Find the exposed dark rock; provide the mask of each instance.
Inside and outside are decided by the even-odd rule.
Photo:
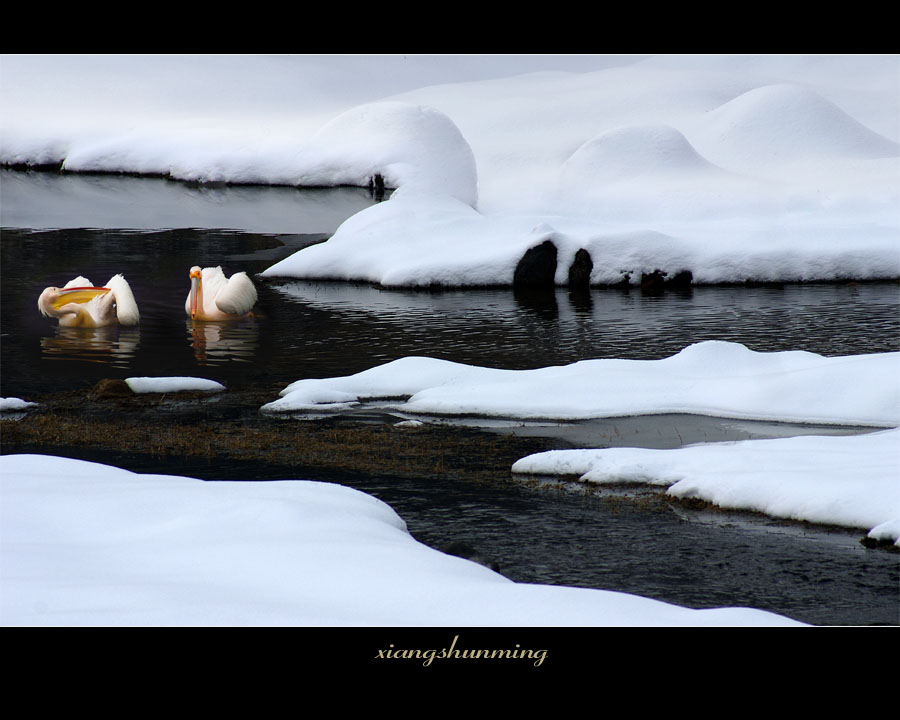
[[[444,553],[472,561],[488,567],[496,572],[500,571],[499,564],[494,561],[479,554],[477,550],[470,545],[462,541],[455,541],[443,549]]]
[[[368,188],[370,192],[376,201],[381,201],[384,199],[385,187],[383,176],[376,174],[370,178]]]
[[[766,281],[749,278],[744,281],[745,287],[752,288],[767,288],[782,289],[786,286],[783,282],[775,281]]]
[[[572,263],[569,269],[568,280],[570,290],[587,290],[590,286],[590,280],[593,267],[593,262],[589,253],[583,248],[578,250]]]
[[[693,279],[692,272],[688,270],[682,270],[674,275],[667,283],[667,286],[676,289],[683,289],[691,287],[693,283]]]
[[[657,269],[650,273],[642,273],[640,286],[643,291],[648,292],[659,292],[665,289],[681,289],[690,288],[692,284],[692,273],[688,270],[683,270],[668,278],[667,272]]]
[[[92,390],[92,396],[96,399],[107,399],[127,397],[132,396],[133,392],[124,380],[114,379],[102,379],[96,384]]]
[[[513,281],[514,287],[554,287],[557,262],[557,249],[555,244],[548,239],[538,245],[529,249],[523,256],[516,267]]]
[[[655,270],[651,273],[642,273],[640,286],[643,291],[662,291],[665,283],[665,273],[659,270]]]

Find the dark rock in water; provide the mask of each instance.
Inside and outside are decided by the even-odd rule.
[[[368,187],[370,193],[376,201],[381,201],[384,199],[385,191],[385,186],[383,176],[376,174],[370,178]]]
[[[657,269],[650,273],[642,273],[640,286],[643,291],[648,292],[654,292],[661,291],[665,289],[680,289],[689,288],[692,283],[692,273],[688,270],[683,270],[668,278],[667,272]]]
[[[691,287],[693,280],[692,272],[688,270],[682,270],[677,273],[667,282],[667,286],[676,289],[682,289]]]
[[[642,273],[640,285],[641,289],[645,291],[661,291],[664,286],[666,273],[659,270],[655,270],[651,273]]]
[[[584,248],[578,250],[572,264],[569,269],[568,282],[570,290],[584,290],[589,289],[591,274],[593,267],[593,262],[591,256]]]
[[[133,392],[124,380],[114,379],[102,379],[96,384],[92,390],[92,396],[96,399],[105,399],[118,398],[132,396]]]
[[[777,281],[770,281],[758,280],[751,278],[747,278],[744,283],[747,288],[763,288],[784,289],[785,285],[783,282]]]
[[[536,287],[545,286],[554,287],[557,262],[557,249],[554,243],[548,239],[538,245],[529,249],[523,256],[516,267],[513,281],[514,287]]]
[[[481,564],[488,567],[496,572],[500,571],[499,566],[496,562],[479,554],[473,547],[466,543],[461,541],[455,541],[443,549],[445,553]]]
[[[900,553],[900,547],[897,546],[893,540],[887,539],[878,539],[867,536],[863,536],[859,541],[865,548],[872,549],[886,550],[889,552]]]

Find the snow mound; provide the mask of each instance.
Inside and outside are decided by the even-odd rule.
[[[900,429],[866,434],[834,437],[811,436],[697,445],[674,449],[611,448],[603,450],[562,450],[535,454],[519,460],[511,467],[514,474],[577,475],[584,482],[607,484],[634,482],[668,486],[667,494],[681,498],[699,498],[723,508],[760,512],[773,517],[867,529],[875,540],[888,538],[900,543],[900,453]]]
[[[666,360],[668,367],[686,375],[732,377],[746,377],[758,374],[764,368],[766,373],[804,371],[820,366],[823,360],[823,356],[807,351],[762,352],[753,350],[741,344],[724,341],[705,341],[690,345]]]
[[[350,109],[329,122],[311,138],[310,145],[316,155],[310,154],[311,162],[296,179],[297,185],[337,184],[366,185],[371,177],[380,173],[388,187],[402,188],[403,192],[441,192],[473,206],[477,199],[477,175],[474,155],[469,145],[456,126],[446,115],[432,108],[401,102],[377,102]]]
[[[832,103],[814,91],[796,84],[766,85],[749,91],[710,112],[706,131],[730,154],[756,164],[788,163],[825,157],[883,158],[898,156],[898,144],[870,130]]]
[[[587,141],[565,162],[563,172],[573,174],[579,181],[585,177],[601,183],[639,179],[643,177],[669,173],[680,173],[717,172],[716,168],[701,156],[678,130],[666,125],[647,125],[621,128],[605,132]]]
[[[126,383],[134,393],[166,393],[190,391],[213,392],[219,392],[225,390],[224,385],[212,380],[188,377],[133,377],[125,379]]]
[[[365,209],[344,222],[327,242],[304,248],[262,272],[263,277],[284,277],[367,281],[387,286],[427,286],[431,285],[466,286],[511,284],[516,263],[534,240],[522,235],[532,228],[529,223],[504,223],[499,226],[460,200],[449,195],[405,193],[406,185],[387,201]]]
[[[773,207],[772,199],[763,187],[748,178],[731,173],[712,163],[700,154],[681,132],[667,125],[656,124],[618,128],[598,135],[585,143],[562,164],[556,193],[559,204],[569,212],[597,219],[630,219],[645,222],[649,218],[709,219],[713,215],[732,215],[744,213],[751,207],[757,212],[764,206]]]

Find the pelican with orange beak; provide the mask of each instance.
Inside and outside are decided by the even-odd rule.
[[[227,279],[221,267],[208,267],[202,269],[198,266],[193,266],[190,272],[191,289],[185,303],[185,311],[192,320],[205,321],[217,321],[238,319],[249,316],[250,312],[257,301],[257,292],[255,286],[245,272],[239,272]]]
[[[39,295],[38,308],[44,316],[58,318],[60,326],[92,328],[118,324],[126,326],[137,325],[141,317],[130,286],[120,273],[110,279],[106,285],[101,287],[94,286],[86,277],[80,276],[70,281],[63,287],[48,287]]]

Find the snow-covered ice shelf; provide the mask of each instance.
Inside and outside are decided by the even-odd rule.
[[[426,357],[406,357],[347,377],[297,380],[282,391],[281,398],[263,406],[266,412],[340,411],[370,400],[406,398],[395,402],[395,408],[412,414],[465,415],[526,419],[578,420],[591,418],[676,413],[784,422],[892,427],[900,424],[900,352],[826,358],[807,351],[755,352],[737,343],[706,341],[692,345],[673,356],[659,360],[594,359],[563,366],[524,370],[485,368]]]

